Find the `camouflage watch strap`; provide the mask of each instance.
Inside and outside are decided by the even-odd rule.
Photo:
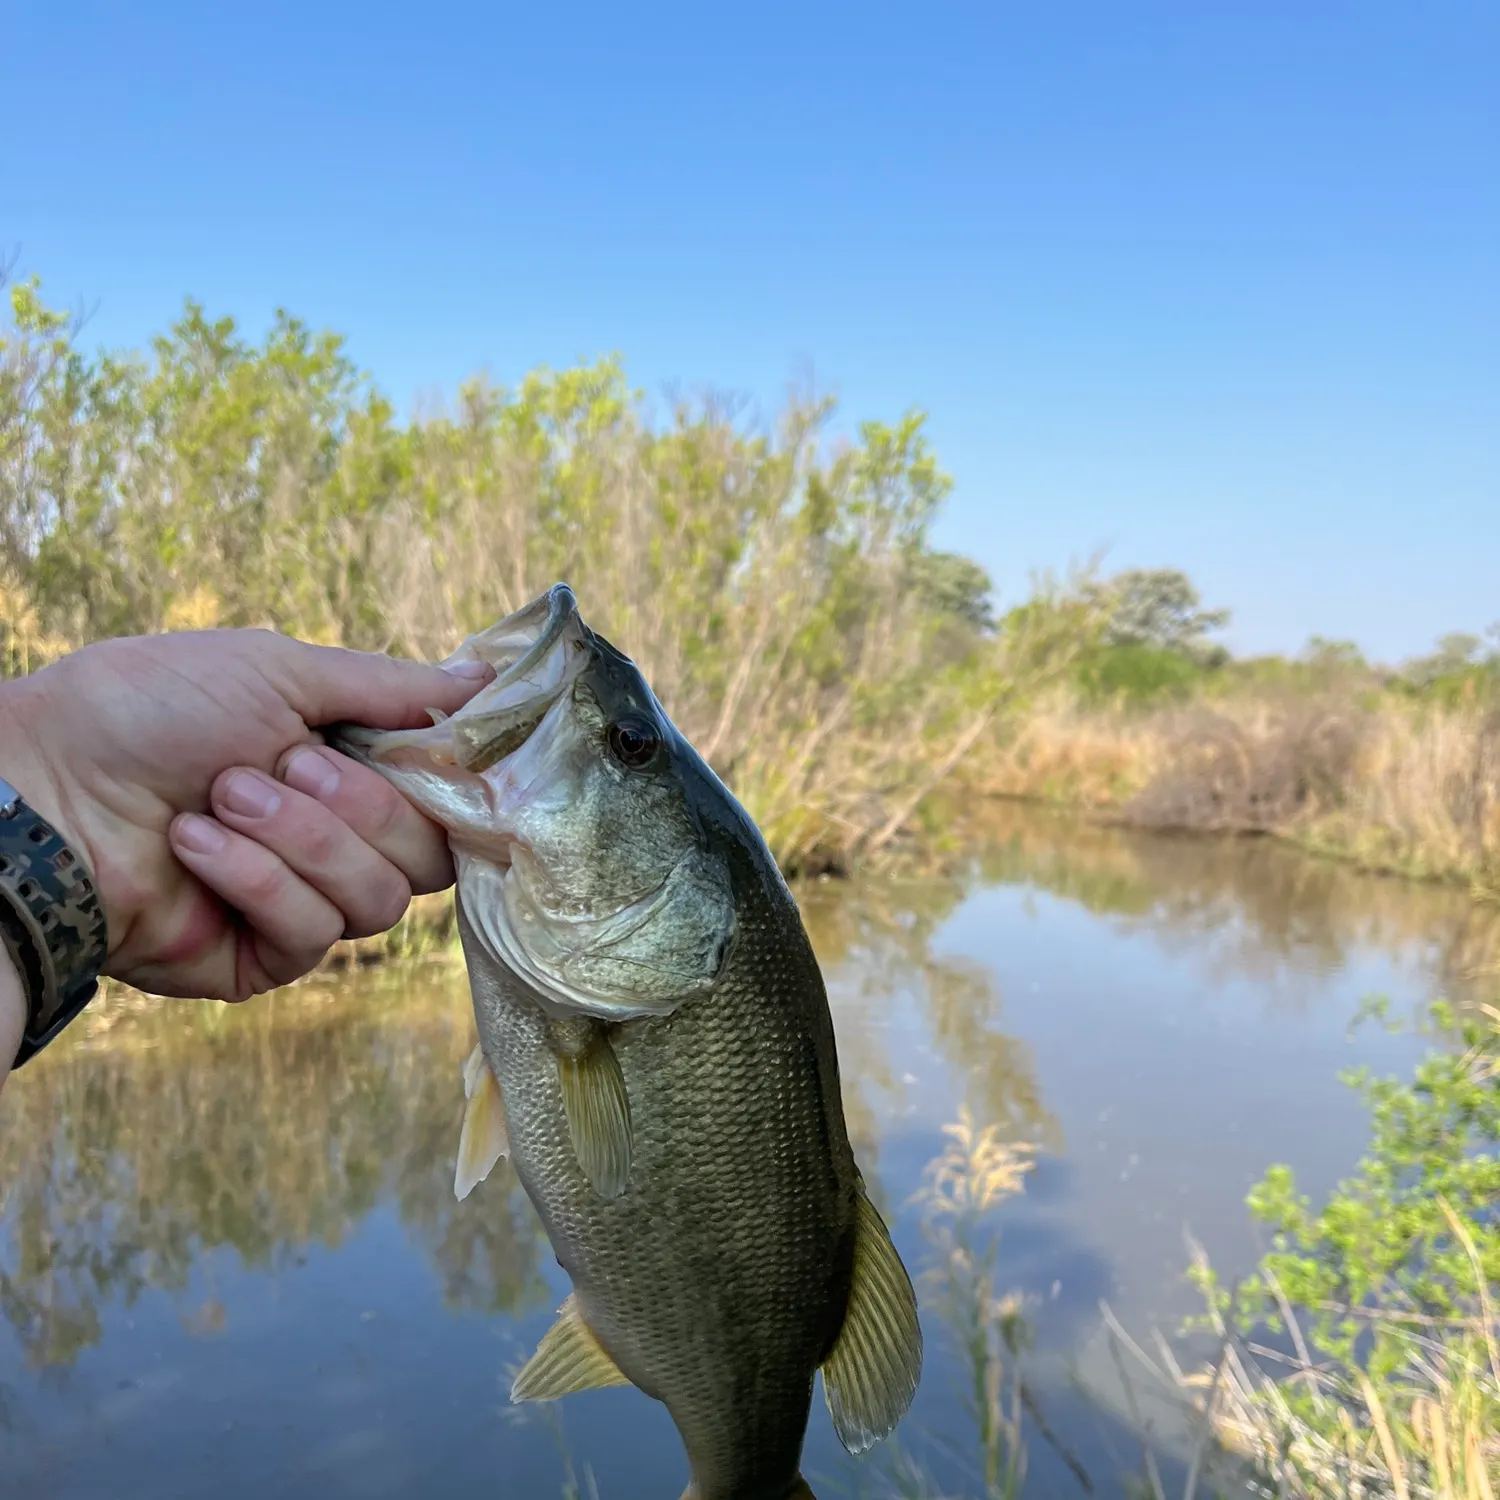
[[[13,1065],[17,1067],[36,1054],[76,1017],[94,995],[108,952],[106,917],[83,859],[46,820],[27,805],[13,786],[0,777],[0,936],[17,966],[27,995],[28,1017],[21,1047]]]

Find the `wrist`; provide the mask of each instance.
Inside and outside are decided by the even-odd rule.
[[[10,782],[26,803],[42,816],[85,861],[91,872],[97,874],[97,862],[82,833],[60,759],[47,729],[48,714],[45,685],[32,676],[0,684],[0,777]]]
[[[30,678],[0,686],[0,841],[0,958],[0,1057],[8,1070],[42,1048],[77,1015],[93,994],[107,956],[108,924],[95,881],[91,853],[76,831],[62,787],[61,767],[48,751],[46,694]]]

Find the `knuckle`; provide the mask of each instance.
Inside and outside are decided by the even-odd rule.
[[[300,643],[283,633],[268,627],[245,627],[240,633],[240,640],[253,650],[286,654],[294,654]]]
[[[332,863],[338,854],[341,841],[339,825],[331,818],[308,818],[298,830],[296,838],[301,855],[314,866],[321,867]]]
[[[391,785],[375,773],[371,773],[373,784],[368,792],[362,793],[362,814],[366,820],[371,834],[378,837],[396,831],[402,821],[407,805]]]
[[[247,872],[241,884],[241,894],[246,906],[252,909],[262,909],[276,905],[284,894],[287,886],[286,874],[278,862],[268,860],[259,862]]]

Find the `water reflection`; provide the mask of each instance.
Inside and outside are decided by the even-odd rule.
[[[920,1014],[921,1030],[936,1053],[964,1081],[969,1105],[978,1116],[1003,1128],[1010,1137],[1060,1145],[1056,1124],[1044,1106],[1027,1045],[1001,1028],[1002,995],[990,966],[963,955],[945,955],[935,950],[934,938],[974,885],[974,871],[962,877],[863,884],[854,892],[827,881],[801,894],[805,920],[829,983],[837,1029],[847,1111],[856,1147],[868,1173],[874,1170],[879,1138],[900,1106],[903,1089],[888,1043],[891,1007],[908,999]]]
[[[181,1293],[196,1262],[213,1250],[232,1249],[246,1269],[272,1268],[308,1246],[338,1247],[380,1201],[392,1200],[404,1226],[429,1257],[449,1305],[477,1312],[516,1312],[546,1295],[537,1269],[539,1232],[512,1177],[465,1205],[453,1199],[451,1171],[463,1105],[458,1070],[471,1042],[472,1023],[461,977],[428,967],[420,975],[388,973],[330,985],[311,983],[238,1009],[159,1003],[128,995],[107,1001],[67,1039],[29,1065],[0,1098],[6,1252],[0,1274],[0,1308],[32,1365],[66,1364],[101,1337],[100,1305],[113,1298],[128,1307],[148,1288]]]
[[[1321,977],[1342,970],[1360,951],[1381,951],[1462,1002],[1493,991],[1500,980],[1500,906],[1473,901],[1464,890],[1372,875],[1264,838],[1227,839],[1161,835],[1090,825],[1018,805],[1001,804],[986,811],[987,851],[966,874],[966,886],[1023,884],[1067,899],[1128,929],[1149,932],[1168,952],[1196,951],[1214,980],[1234,978],[1265,982]]]
[[[1257,1122],[1268,1092],[1253,1079],[1230,1101],[1221,1040],[1180,1024],[1218,984],[1239,984],[1261,1010],[1262,1033],[1290,1034],[1334,976],[1369,960],[1412,978],[1397,998],[1409,1009],[1438,989],[1464,1000],[1493,994],[1500,971],[1500,914],[1451,891],[1378,880],[1262,842],[1224,843],[1082,827],[1022,809],[992,812],[988,852],[951,878],[811,886],[799,895],[833,995],[847,1112],[859,1155],[882,1206],[900,1212],[959,1103],[1008,1140],[1036,1140],[1047,1153],[1023,1199],[1007,1209],[1007,1270],[1041,1296],[1060,1280],[1068,1293],[1045,1312],[1064,1342],[1080,1340],[1114,1281],[1176,1276],[1157,1241],[1176,1241],[1171,1218],[1213,1178],[1221,1221],[1237,1224],[1244,1186],[1282,1147],[1264,1133],[1229,1162],[1234,1110]],[[53,1374],[87,1364],[88,1350],[124,1349],[124,1364],[146,1359],[124,1314],[153,1297],[168,1299],[181,1347],[168,1352],[180,1379],[254,1317],[248,1285],[321,1258],[325,1277],[352,1266],[391,1285],[411,1267],[459,1322],[507,1331],[533,1313],[543,1326],[559,1286],[548,1247],[507,1168],[460,1205],[450,1186],[463,1104],[458,1070],[474,1036],[462,969],[427,963],[316,981],[234,1010],[119,997],[98,1008],[0,1094],[0,1316],[0,1428]],[[444,1396],[481,1424],[500,1404],[499,1369],[534,1338],[530,1325],[512,1348],[377,1342],[390,1401],[421,1408],[420,1429],[444,1420],[401,1359],[466,1360],[462,1398]],[[1293,1094],[1257,1126],[1328,1151],[1330,1175],[1352,1163],[1358,1121],[1335,1128],[1305,1068]],[[1167,959],[1200,975],[1162,1016],[1104,1014],[1126,988],[1117,937],[1129,940],[1135,993],[1168,982]],[[626,1418],[579,1419],[585,1442],[616,1444],[641,1411],[616,1393]],[[1036,998],[1020,981],[1071,956],[1090,944],[1093,958]],[[1274,1077],[1275,1049],[1239,1031],[1233,1067]],[[135,1424],[161,1424],[145,1486],[173,1474],[169,1418],[136,1414]],[[348,1335],[315,1301],[305,1341],[320,1348]],[[953,939],[977,907],[1004,915],[1004,932]],[[280,1397],[298,1401],[325,1387],[291,1364]],[[1032,952],[1018,909],[1032,899],[1047,911]],[[925,1385],[939,1411],[952,1374],[934,1362]],[[375,1254],[356,1255],[356,1241],[390,1225]],[[1198,1122],[1182,1145],[1172,1104]],[[1320,1055],[1313,1063],[1333,1099],[1340,1089]],[[633,1493],[627,1481],[603,1485],[609,1497]],[[897,1240],[916,1254],[908,1221]],[[380,1428],[367,1400],[358,1420]],[[641,1494],[660,1488],[643,1469]]]

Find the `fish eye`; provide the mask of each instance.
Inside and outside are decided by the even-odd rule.
[[[608,732],[609,750],[616,760],[629,769],[641,769],[648,765],[655,756],[660,742],[655,726],[646,718],[635,715],[627,715],[611,726]]]

